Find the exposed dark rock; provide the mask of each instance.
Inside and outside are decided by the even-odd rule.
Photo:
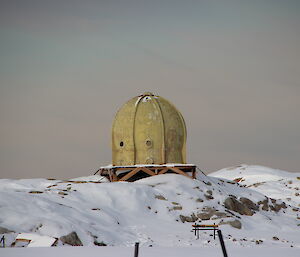
[[[169,211],[178,210],[182,210],[183,209],[182,206],[178,205],[172,207],[171,208],[167,207]]]
[[[203,199],[199,198],[195,200],[197,201],[195,202],[203,202]]]
[[[202,209],[203,211],[208,212],[216,211],[217,210],[213,207],[208,206],[204,206]]]
[[[237,212],[242,215],[252,216],[253,215],[253,211],[250,209],[244,204],[240,202],[234,198],[232,197],[228,197],[224,202],[225,207],[230,210]]]
[[[176,210],[182,210],[182,206],[175,206],[171,209]]]
[[[211,219],[212,216],[216,216],[212,219],[215,219],[227,217],[231,217],[231,216],[224,212],[221,212],[213,208],[207,206],[203,208],[201,213],[197,213],[197,217],[202,220],[207,220]]]
[[[195,216],[194,212],[191,216],[187,216],[181,215],[179,216],[181,220],[183,223],[186,222],[194,222],[198,220],[199,219]]]
[[[204,195],[207,200],[211,200],[215,198],[211,195],[204,194]]]
[[[164,196],[160,195],[155,195],[155,198],[161,200],[167,200]]]
[[[282,208],[286,209],[287,207],[285,203],[283,201],[281,204],[277,204],[276,202],[272,205],[274,206],[269,206],[271,210],[275,211],[276,212],[280,211]]]
[[[69,195],[66,193],[61,191],[59,192],[58,193],[58,194],[63,195]]]
[[[232,217],[227,214],[228,213],[216,211],[214,214],[216,216],[218,217],[216,218],[219,218]]]
[[[208,190],[206,191],[208,195],[212,195],[213,191],[212,193],[212,190]]]
[[[265,200],[261,201],[258,202],[259,205],[262,205],[262,210],[267,211],[269,210],[268,199],[267,197]]]
[[[94,242],[94,245],[101,246],[107,246],[107,244],[102,241],[100,242],[99,243],[96,239]]]
[[[265,184],[265,182],[258,182],[256,183],[255,183],[251,185],[247,186],[249,187],[253,187],[251,186],[257,187],[261,185]]]
[[[258,244],[262,244],[263,242],[263,240],[256,240],[255,243]]]
[[[241,217],[235,213],[230,211],[227,209],[225,209],[226,212],[235,217],[241,219]]]
[[[244,197],[242,197],[239,199],[241,203],[245,205],[250,209],[254,210],[258,210],[258,206],[253,202],[249,199]]]
[[[212,214],[211,213],[207,213],[203,212],[204,213],[198,213],[197,216],[199,219],[204,220],[209,220],[211,218]]]
[[[228,180],[227,182],[226,180],[226,183],[231,184],[236,184],[236,182]]]
[[[64,244],[68,244],[74,246],[83,246],[83,245],[76,232],[74,231],[64,236],[60,237],[60,239]]]
[[[208,182],[205,181],[201,181],[207,185],[211,186],[212,185],[211,182],[207,181]]]

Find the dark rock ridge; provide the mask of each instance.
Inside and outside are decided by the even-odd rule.
[[[226,209],[236,212],[242,215],[252,216],[255,212],[259,210],[260,206],[262,210],[267,211],[272,211],[277,212],[281,210],[283,208],[287,208],[286,204],[283,202],[279,203],[274,199],[273,199],[266,197],[264,200],[260,201],[256,204],[248,198],[242,197],[238,200],[236,197],[230,196],[224,200],[224,205]]]

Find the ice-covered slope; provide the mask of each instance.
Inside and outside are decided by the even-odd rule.
[[[137,240],[143,245],[179,246],[192,245],[215,246],[218,242],[212,240],[211,233],[204,231],[201,235],[200,240],[196,240],[191,232],[191,226],[195,221],[204,224],[220,224],[227,244],[238,245],[279,245],[300,247],[299,226],[299,209],[279,200],[270,199],[260,192],[256,191],[257,187],[247,188],[234,182],[198,174],[198,179],[193,180],[180,175],[166,174],[140,180],[133,183],[122,182],[106,183],[104,177],[96,176],[80,178],[67,181],[43,179],[0,180],[0,233],[5,233],[7,244],[12,243],[18,233],[31,233],[58,238],[58,246],[63,244],[61,237],[75,231],[83,245],[101,245],[105,244],[114,246],[133,245]]]
[[[300,207],[300,173],[292,173],[284,171],[261,166],[248,165],[245,164],[237,166],[228,168],[220,170],[216,172],[209,174],[211,176],[223,178],[236,181],[241,185],[252,189],[262,193],[272,198],[276,199],[280,199],[284,200],[288,204]]]

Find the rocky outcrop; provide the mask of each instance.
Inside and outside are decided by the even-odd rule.
[[[204,195],[207,200],[211,200],[215,198],[211,195],[213,194],[212,190],[208,190],[207,190],[205,195],[204,193]]]
[[[181,221],[184,223],[185,222],[194,222],[198,220],[198,219],[194,213],[190,216],[186,216],[182,215],[179,216]]]
[[[74,246],[83,246],[83,245],[76,232],[74,231],[64,236],[60,237],[60,239],[64,244],[68,244]]]
[[[279,211],[283,208],[287,208],[286,204],[283,202],[279,203],[274,199],[270,199],[272,198],[265,197],[265,199],[255,203],[249,199],[244,197],[242,197],[238,200],[237,198],[233,196],[229,196],[224,202],[225,207],[229,210],[237,212],[242,215],[252,216],[253,214],[261,208],[261,210],[278,212]]]
[[[270,205],[270,209],[276,212],[280,211],[282,208],[286,209],[287,207],[285,203],[283,202],[280,204],[275,203],[272,205]]]
[[[258,211],[256,210],[260,209],[258,207],[254,202],[247,198],[243,197],[242,196],[239,200],[242,204],[246,205],[249,209],[254,210]]]
[[[202,213],[198,213],[197,216],[199,219],[204,220],[209,220],[211,218],[212,214],[211,213],[207,213],[203,212]]]
[[[217,219],[219,218],[232,217],[227,214],[228,213],[218,211],[214,208],[208,207],[204,207],[200,213],[197,213],[197,217],[202,220]]]
[[[281,210],[282,208],[285,209],[287,208],[286,204],[284,202],[280,203],[276,203],[278,202],[274,199],[266,197],[263,201],[259,201],[258,204],[258,205],[262,206],[262,210],[266,211],[270,211],[269,210],[277,212]]]
[[[235,198],[231,196],[227,198],[226,199],[224,202],[225,208],[226,208],[233,211],[237,212],[242,215],[252,216],[254,212],[245,204],[239,201]]]
[[[164,196],[160,195],[155,195],[155,198],[161,200],[165,200],[166,201],[167,200]]]
[[[268,199],[267,197],[265,200],[261,201],[258,202],[259,205],[262,205],[262,210],[267,211],[269,210]]]

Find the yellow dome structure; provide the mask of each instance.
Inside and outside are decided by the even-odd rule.
[[[115,117],[112,128],[112,165],[99,168],[100,175],[107,177],[111,181],[134,181],[145,177],[169,173],[177,173],[191,178],[195,178],[195,174],[196,166],[192,164],[186,164],[186,126],[183,118],[181,114],[172,104],[162,97],[147,92],[133,98],[124,104],[118,111]]]
[[[186,163],[186,128],[184,120],[181,114],[172,104],[162,97],[147,92],[139,96],[133,98],[123,105],[117,113],[112,128],[112,164],[119,166],[126,165],[147,164]]]

